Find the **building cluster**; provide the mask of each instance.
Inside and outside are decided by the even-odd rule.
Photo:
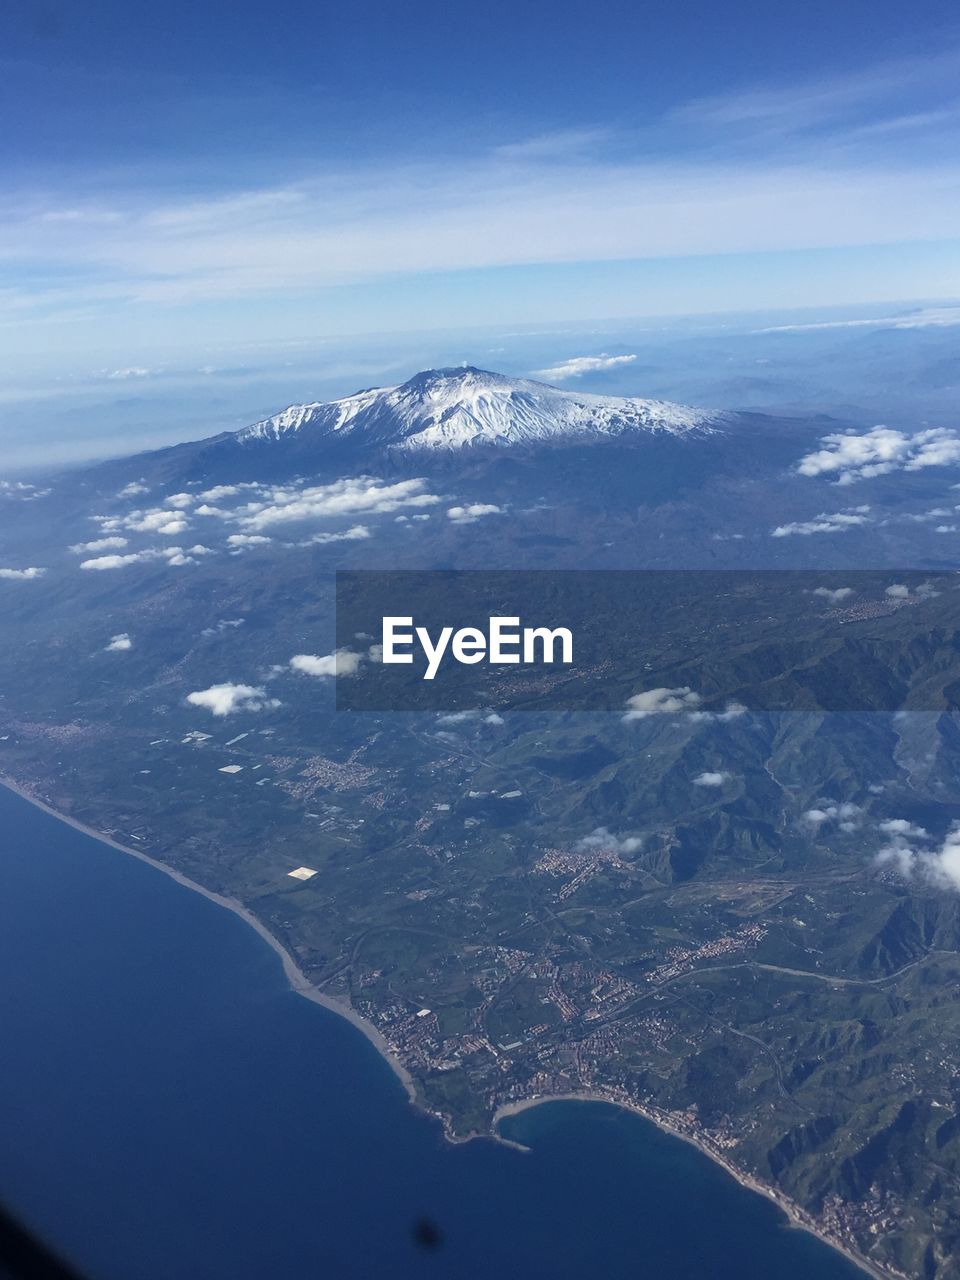
[[[588,851],[553,848],[546,849],[532,868],[535,873],[559,877],[568,875],[573,877],[560,888],[557,896],[559,901],[565,901],[605,867],[624,868],[623,863],[616,848],[611,846],[606,848],[592,848]]]
[[[678,977],[691,970],[701,961],[721,958],[742,952],[757,945],[768,932],[766,925],[752,923],[743,926],[734,933],[722,936],[694,948],[673,947],[667,953],[667,961],[651,971],[648,976],[651,983],[658,984]]]
[[[309,758],[295,779],[281,779],[277,785],[295,799],[306,801],[312,800],[320,791],[341,791],[363,787],[374,775],[374,770],[355,761],[343,763],[319,756]]]
[[[915,604],[916,600],[894,597],[886,597],[879,600],[865,600],[841,609],[832,611],[825,616],[833,617],[841,624],[868,620],[892,614],[904,606]]]
[[[879,1236],[902,1228],[902,1205],[890,1190],[884,1191],[874,1183],[863,1198],[857,1201],[846,1200],[835,1192],[826,1195],[819,1218],[819,1225],[836,1238],[855,1247],[866,1238]]]
[[[521,973],[533,958],[533,952],[500,946],[485,947],[474,957],[480,967],[473,974],[474,983],[487,1000],[499,991],[505,981]]]
[[[624,866],[615,847],[585,850],[551,848],[544,850],[532,869],[536,873],[557,876],[580,874],[585,869],[606,863],[618,867]]]

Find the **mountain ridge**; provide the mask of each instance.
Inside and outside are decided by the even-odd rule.
[[[307,436],[327,440],[352,440],[371,445],[406,451],[435,449],[456,450],[481,446],[508,447],[564,440],[584,440],[658,434],[684,435],[712,433],[729,414],[654,399],[597,395],[563,390],[542,382],[516,378],[470,366],[424,370],[398,385],[365,389],[333,401],[293,405],[233,434],[239,445]]]

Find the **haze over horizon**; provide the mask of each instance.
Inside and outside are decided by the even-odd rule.
[[[913,428],[918,421],[953,422],[953,347],[960,306],[932,299],[915,302],[580,322],[556,320],[549,324],[471,328],[229,344],[182,345],[137,352],[129,363],[81,352],[57,362],[55,373],[23,359],[0,386],[0,415],[4,437],[4,473],[7,478],[165,446],[242,428],[294,404],[334,400],[366,388],[397,385],[421,370],[468,365],[588,393],[679,401],[707,408],[832,415],[862,426],[881,421]]]

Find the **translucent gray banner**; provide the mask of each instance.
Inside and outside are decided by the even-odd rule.
[[[960,576],[953,572],[923,571],[341,571],[337,575],[338,710],[615,710],[634,718],[665,711],[723,715],[754,711],[841,711],[952,710],[960,706]]]

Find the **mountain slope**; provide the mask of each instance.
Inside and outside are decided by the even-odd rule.
[[[300,438],[343,440],[348,437],[364,444],[407,450],[441,449],[454,450],[482,445],[513,446],[575,438],[625,437],[638,433],[702,433],[712,431],[724,415],[664,401],[592,395],[560,390],[546,384],[466,367],[424,371],[398,386],[366,390],[333,402],[292,406],[237,433],[238,444]]]
[[[650,399],[594,395],[465,367],[421,372],[400,385],[366,390],[335,401],[296,405],[240,430],[98,464],[71,476],[59,499],[78,519],[89,501],[115,500],[117,495],[216,487],[225,484],[281,484],[308,477],[314,482],[332,482],[349,475],[393,480],[428,477],[455,505],[492,502],[519,510],[538,506],[568,512],[581,540],[585,522],[622,516],[632,528],[638,511],[661,511],[656,531],[642,541],[649,551],[670,525],[670,543],[680,545],[677,520],[688,534],[704,528],[704,512],[710,512],[710,535],[741,533],[746,508],[765,530],[791,519],[807,519],[818,511],[809,481],[796,474],[796,461],[816,446],[826,430],[839,424],[824,418],[775,419],[756,414],[714,411]],[[607,549],[612,545],[609,528],[599,541]],[[558,527],[548,536],[567,538]]]

